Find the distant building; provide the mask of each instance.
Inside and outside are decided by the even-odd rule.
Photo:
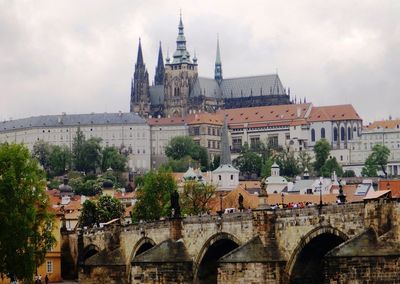
[[[159,116],[170,117],[184,116],[198,111],[214,112],[220,108],[236,108],[269,105],[287,104],[291,103],[289,94],[283,86],[278,75],[274,74],[224,79],[223,74],[221,55],[218,38],[215,65],[214,78],[198,77],[198,61],[195,54],[192,59],[186,47],[183,22],[181,16],[178,27],[177,46],[171,59],[168,54],[164,65],[162,50],[160,43],[154,83],[150,86],[148,73],[143,58],[143,53],[140,40],[139,41],[138,53],[131,85],[131,93],[130,110],[142,116]]]
[[[359,176],[364,165],[365,161],[372,152],[373,147],[378,144],[386,146],[390,151],[389,161],[387,167],[387,171],[389,175],[396,176],[400,174],[400,119],[395,120],[390,120],[376,121],[363,128],[360,136],[349,143],[350,155],[350,160],[346,169],[352,169]]]
[[[67,114],[55,115],[46,115],[13,120],[0,122],[0,143],[7,142],[23,143],[31,150],[37,141],[42,140],[54,145],[65,145],[72,149],[72,144],[79,127],[87,139],[94,137],[102,139],[101,144],[105,146],[115,147],[119,149],[124,148],[129,154],[129,167],[133,170],[150,169],[150,128],[144,119],[133,113],[120,113]]]

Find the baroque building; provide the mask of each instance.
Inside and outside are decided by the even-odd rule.
[[[286,104],[290,104],[290,89],[287,93],[278,75],[274,74],[224,79],[223,74],[220,47],[218,38],[215,65],[214,78],[207,78],[198,76],[198,61],[194,53],[193,59],[187,49],[182,16],[179,21],[175,52],[171,58],[167,57],[164,65],[161,43],[159,48],[157,64],[153,85],[149,85],[148,73],[144,63],[141,43],[139,39],[138,55],[131,86],[131,101],[130,110],[143,116],[181,117],[191,113],[206,112],[215,112],[219,109],[227,109],[258,106]]]

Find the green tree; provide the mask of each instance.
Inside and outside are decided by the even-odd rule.
[[[158,220],[160,217],[169,215],[170,209],[170,195],[177,187],[175,180],[169,172],[163,171],[151,171],[144,176],[143,185],[137,188],[137,201],[133,207],[132,216],[132,221],[147,220]]]
[[[208,212],[209,209],[207,205],[209,201],[215,193],[215,186],[211,184],[204,184],[195,180],[191,180],[185,182],[182,195],[182,213],[190,215],[195,215],[204,213]]]
[[[257,153],[249,151],[246,151],[238,156],[237,158],[233,160],[233,165],[240,170],[240,172],[246,176],[250,176],[253,174],[257,174],[255,175],[260,176],[262,164],[262,160],[260,156]]]
[[[83,159],[84,171],[87,172],[91,172],[95,173],[97,168],[101,167],[101,144],[100,146],[101,139],[99,138],[91,138],[86,141],[85,142],[83,146]]]
[[[331,177],[331,176],[335,171],[337,176],[343,176],[343,170],[342,168],[338,163],[335,157],[332,157],[327,160],[321,170],[321,175],[325,177]]]
[[[126,170],[127,157],[119,153],[119,152],[116,148],[112,147],[105,147],[102,151],[102,158],[101,167],[103,172],[105,172],[108,168],[112,168],[113,170],[121,172]]]
[[[356,175],[354,171],[355,170],[346,170],[345,172],[344,170],[343,177],[355,177]]]
[[[95,202],[91,200],[86,200],[83,204],[81,213],[79,217],[79,223],[81,227],[90,227],[97,223],[98,222],[97,217],[97,206]]]
[[[220,157],[219,155],[215,155],[211,164],[210,165],[210,170],[212,171],[218,168],[220,164]]]
[[[294,153],[287,150],[281,152],[277,155],[276,162],[279,165],[280,169],[280,173],[282,176],[293,177],[297,175],[300,171],[299,169],[298,160],[294,157]]]
[[[106,196],[101,196],[98,200],[94,201],[90,200],[86,200],[83,204],[83,206],[79,220],[81,227],[85,226],[90,227],[98,223],[104,223],[116,219],[122,218],[124,213],[124,207],[122,203],[117,199],[110,196],[104,195]]]
[[[380,168],[386,177],[387,175],[386,168],[390,154],[390,150],[384,145],[377,144],[372,148],[372,152],[368,157],[365,162],[365,165],[362,171],[362,175],[365,176],[377,176],[378,174],[377,172]]]
[[[44,173],[40,168],[36,159],[33,159],[27,148],[20,144],[4,144],[0,145],[0,252],[0,275],[14,276],[27,282],[31,281],[37,267],[44,261],[46,252],[55,242],[51,229],[53,225],[54,217],[48,210],[48,197],[45,191],[46,182],[44,178]]]
[[[299,168],[300,171],[303,172],[306,170],[304,169],[308,169],[309,172],[313,170],[312,168],[312,164],[311,162],[312,158],[309,153],[308,153],[305,151],[300,151],[298,156]]]
[[[272,159],[267,159],[262,166],[261,172],[261,176],[264,177],[269,177],[271,174],[271,169],[274,162],[274,160]]]
[[[39,140],[34,143],[32,153],[33,157],[35,157],[46,171],[48,170],[50,162],[50,159],[51,147],[49,143],[42,140]]]
[[[314,149],[315,157],[315,161],[313,165],[314,170],[316,171],[318,175],[322,175],[322,168],[327,160],[328,159],[331,147],[329,143],[326,139],[321,139],[315,144]]]
[[[166,148],[165,151],[167,157],[173,160],[179,160],[183,159],[188,156],[195,160],[199,162],[203,170],[208,170],[208,158],[207,149],[194,142],[191,137],[187,136],[178,136],[171,139]]]
[[[64,146],[53,145],[49,148],[51,149],[49,159],[49,165],[50,171],[52,175],[62,175],[67,171],[70,169],[71,163],[71,153],[68,147],[64,145]]]
[[[74,169],[78,171],[85,171],[86,167],[85,163],[84,150],[84,145],[86,140],[84,135],[79,126],[76,133],[76,134],[73,140],[72,149],[72,156]]]
[[[122,203],[117,199],[116,198],[112,198],[111,196],[104,195],[99,198],[99,199],[97,203],[97,219],[99,223],[104,223],[110,221],[114,219],[122,218],[124,213],[124,207]]]

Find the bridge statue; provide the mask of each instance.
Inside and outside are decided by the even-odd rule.
[[[179,200],[179,194],[175,189],[171,194],[171,217],[174,218],[178,218],[181,216]]]

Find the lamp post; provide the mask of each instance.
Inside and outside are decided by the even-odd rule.
[[[282,208],[284,208],[284,194],[282,191],[281,195],[282,201]]]

